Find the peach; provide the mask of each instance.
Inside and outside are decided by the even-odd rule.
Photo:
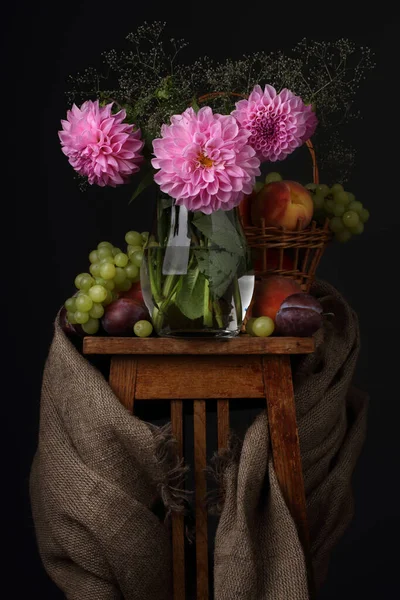
[[[251,218],[254,226],[261,226],[261,219],[264,218],[266,226],[282,227],[291,230],[296,230],[298,221],[300,229],[305,229],[311,222],[314,208],[311,194],[307,189],[297,182],[291,181],[275,181],[266,185],[260,190],[252,201],[251,212]]]
[[[256,318],[260,316],[268,316],[274,320],[278,311],[285,299],[294,294],[302,292],[300,284],[290,277],[275,275],[270,275],[264,279],[256,281],[251,310],[251,316]]]

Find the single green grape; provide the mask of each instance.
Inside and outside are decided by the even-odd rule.
[[[345,230],[345,226],[342,220],[339,216],[334,216],[329,222],[329,226],[332,232],[337,233]]]
[[[89,259],[90,263],[94,263],[98,262],[99,259],[97,250],[93,250],[89,255]]]
[[[270,183],[273,182],[280,181],[282,180],[282,176],[277,172],[271,172],[267,174],[265,178],[265,185]]]
[[[354,211],[360,216],[362,209],[363,211],[363,206],[361,202],[357,201],[352,201],[348,204],[347,209],[347,210],[351,210]]]
[[[93,305],[90,311],[89,312],[89,316],[94,319],[97,319],[101,318],[104,314],[104,307],[99,303],[93,303]]]
[[[130,255],[130,261],[135,265],[138,267],[140,267],[143,260],[143,252],[142,250],[138,250]]]
[[[359,222],[356,226],[348,228],[351,233],[357,235],[359,235],[363,233],[364,229],[364,225],[360,220]]]
[[[320,192],[316,192],[313,196],[313,201],[315,210],[318,211],[324,208],[324,197],[322,193]]]
[[[87,323],[89,319],[89,313],[87,312],[77,310],[74,314],[76,322],[76,323],[81,324]]]
[[[104,287],[106,287],[106,280],[104,278],[100,277],[96,277],[95,280],[95,284],[100,285]]]
[[[139,274],[140,273],[139,268],[135,265],[131,263],[125,267],[125,271],[127,278],[131,280],[136,278]]]
[[[344,190],[344,189],[343,185],[339,184],[340,183],[335,183],[331,188],[331,193],[334,195],[339,192],[343,192]]]
[[[256,318],[253,317],[249,319],[248,320],[246,324],[246,333],[252,336],[254,335],[252,329],[254,321],[255,323]]]
[[[134,252],[138,251],[142,251],[142,246],[136,245],[137,246],[128,245],[127,248],[127,252],[129,259]]]
[[[339,217],[341,217],[344,213],[346,209],[345,209],[344,205],[343,205],[335,203],[334,202],[333,211],[334,216]]]
[[[144,243],[146,243],[149,237],[149,232],[147,231],[143,231],[145,232],[141,232],[141,236]]]
[[[310,183],[306,184],[305,188],[311,191],[316,191],[317,187],[317,184],[315,183]]]
[[[100,266],[104,264],[110,264],[114,265],[115,264],[114,257],[110,255],[111,256],[107,256],[101,259],[99,263],[100,265]]]
[[[142,246],[143,244],[143,239],[140,233],[136,231],[130,231],[126,233],[125,238],[126,243],[133,246],[137,245]]]
[[[100,303],[104,302],[107,296],[108,290],[104,287],[100,285],[94,285],[89,291],[88,293],[93,302]]]
[[[321,192],[324,197],[325,197],[329,194],[330,190],[329,186],[325,184],[318,184],[316,188],[316,191]]]
[[[343,243],[344,243],[350,240],[352,236],[351,232],[347,229],[344,230],[335,234],[335,238],[338,242]]]
[[[359,216],[362,223],[366,223],[368,220],[370,216],[368,209],[363,208],[360,213]]]
[[[88,274],[80,279],[80,290],[86,292],[94,285],[94,278]]]
[[[103,306],[107,306],[115,299],[112,291],[108,290],[106,290],[106,296],[105,300],[102,301]]]
[[[97,247],[98,249],[103,248],[109,248],[112,252],[113,246],[110,242],[106,241],[103,241],[99,243]]]
[[[100,264],[98,263],[92,263],[89,268],[90,273],[94,276],[92,277],[99,277],[100,275]]]
[[[352,211],[346,211],[343,216],[342,218],[343,222],[346,226],[347,227],[355,227],[359,222],[359,216],[356,212]]]
[[[104,287],[108,290],[113,291],[115,287],[115,283],[113,279],[108,279],[110,280],[105,280]]]
[[[112,253],[114,257],[118,254],[122,252],[121,248],[115,247],[112,249]]]
[[[125,267],[128,263],[129,259],[127,254],[121,252],[114,257],[115,261],[115,265],[119,267]]]
[[[65,301],[64,305],[67,311],[71,312],[75,312],[76,308],[76,297],[70,297]]]
[[[76,298],[76,310],[79,311],[83,312],[87,312],[91,309],[93,305],[93,301],[89,295],[88,294],[84,294],[80,293]]]
[[[125,280],[121,282],[116,285],[116,289],[119,291],[127,291],[131,289],[132,283],[130,279],[126,278]]]
[[[115,267],[115,271],[114,282],[117,286],[125,280],[127,276],[125,271],[124,268],[119,267]]]
[[[101,246],[97,251],[99,260],[100,260],[106,257],[111,256],[112,258],[112,249],[107,246]]]
[[[355,201],[355,195],[351,192],[347,192],[348,198],[349,198],[349,202],[351,202]]]
[[[67,311],[66,317],[68,321],[71,325],[73,325],[77,324],[77,322],[75,316],[75,311]]]
[[[113,264],[107,263],[105,263],[101,265],[100,270],[100,276],[106,280],[109,280],[114,278],[116,273],[116,268]]]
[[[92,335],[96,334],[99,329],[100,323],[99,324],[99,319],[95,318],[89,318],[87,322],[82,325],[82,328],[84,332],[90,335]]]
[[[270,317],[266,316],[257,317],[252,325],[252,330],[254,335],[258,337],[266,337],[270,336],[273,332],[275,328],[274,321]]]
[[[79,273],[81,274],[77,275],[74,282],[77,289],[81,289],[80,287],[82,279],[87,278],[85,277],[90,277],[90,274],[86,273]]]
[[[329,214],[333,214],[334,204],[334,200],[332,199],[325,199],[324,201],[324,205],[325,211]]]
[[[150,336],[153,330],[153,326],[149,321],[145,320],[141,320],[136,322],[133,328],[133,330],[136,336],[141,337],[146,337]]]
[[[349,196],[347,192],[343,191],[339,191],[335,193],[334,192],[333,196],[335,203],[341,205],[345,206],[348,205],[349,201]]]

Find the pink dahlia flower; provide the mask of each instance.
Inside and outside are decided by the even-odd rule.
[[[296,96],[288,89],[284,89],[278,94],[272,86],[266,85],[264,91],[257,84],[247,100],[242,100],[236,103],[236,110],[231,113],[237,120],[239,124],[250,132],[249,144],[254,148],[261,161],[277,161],[282,160],[309,139],[314,132],[318,122],[315,114],[310,106],[306,106],[300,97]]]
[[[98,101],[93,102],[89,100],[83,103],[80,109],[75,104],[67,113],[67,120],[61,120],[63,130],[59,132],[63,152],[67,156],[72,167],[80,174],[87,177],[90,184],[115,187],[119,184],[127,183],[130,176],[139,170],[139,165],[142,160],[141,151],[144,145],[139,128],[134,131],[134,126],[122,122],[126,117],[126,113],[123,109],[116,114],[111,113],[112,103],[100,108]]]
[[[159,169],[154,178],[160,189],[174,199],[178,205],[183,205],[192,211],[199,211],[208,214],[220,209],[229,210],[238,205],[245,194],[251,194],[256,175],[260,174],[259,163],[254,150],[248,143],[250,132],[239,127],[233,116],[214,114],[210,107],[204,107],[196,114],[192,108],[188,108],[182,115],[171,116],[171,125],[163,125],[161,130],[162,138],[152,140],[155,157],[152,161],[154,168]]]

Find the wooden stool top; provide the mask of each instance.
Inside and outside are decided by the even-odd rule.
[[[199,338],[148,338],[126,337],[85,337],[83,344],[83,354],[107,354],[114,355],[119,354],[128,355],[132,354],[151,355],[177,354],[196,355],[222,355],[277,354],[307,354],[315,351],[315,342],[313,338],[282,337],[268,337],[264,338],[254,337],[245,334],[232,338],[215,338],[211,339]]]

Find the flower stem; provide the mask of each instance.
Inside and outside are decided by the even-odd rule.
[[[241,327],[242,322],[243,318],[243,311],[242,306],[241,295],[237,276],[235,276],[233,280],[233,296],[235,307],[237,323],[237,328]]]
[[[213,318],[212,311],[210,308],[210,296],[209,283],[208,279],[205,279],[204,290],[204,300],[203,309],[204,307],[203,316],[203,322],[205,327],[212,327],[213,322]]]
[[[162,294],[165,299],[169,295],[172,288],[175,282],[177,275],[167,275],[164,281],[162,292]]]
[[[160,283],[158,283],[157,279],[154,272],[153,259],[153,255],[154,249],[149,248],[147,252],[148,252],[148,257],[147,264],[149,272],[149,276],[151,289],[153,298],[157,305],[161,303],[163,299],[160,290]],[[161,253],[157,250],[156,259],[157,265],[157,269],[159,262],[161,265]]]
[[[213,306],[214,310],[215,318],[219,328],[223,328],[222,312],[221,309],[218,298],[213,301]]]

